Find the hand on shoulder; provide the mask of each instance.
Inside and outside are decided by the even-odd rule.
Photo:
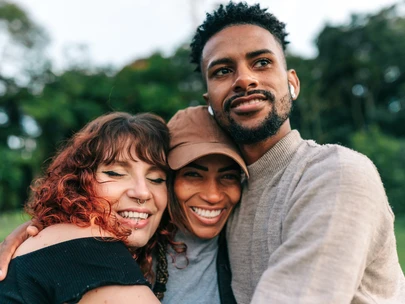
[[[23,243],[18,247],[13,256],[13,258],[50,246],[67,241],[80,238],[91,237],[110,237],[111,235],[104,231],[100,229],[100,227],[94,225],[89,227],[82,228],[77,226],[73,224],[68,224],[64,223],[62,224],[57,224],[47,227],[41,231],[34,237],[30,237]]]

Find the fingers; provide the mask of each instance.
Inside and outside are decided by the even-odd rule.
[[[31,224],[31,221],[24,223],[19,226],[9,235],[5,239],[0,245],[0,281],[4,280],[7,274],[9,264],[12,257],[18,247],[28,238],[28,234],[26,232],[27,227]]]
[[[0,281],[4,280],[7,274],[9,262],[11,258],[11,253],[10,255],[7,251],[7,247],[9,247],[9,245],[7,242],[7,240],[4,240],[0,245]]]
[[[27,233],[31,236],[35,236],[41,231],[44,229],[43,225],[36,219],[32,219],[31,222],[32,222],[30,226],[27,227]],[[28,227],[30,231],[29,233],[28,231]],[[33,234],[30,233],[32,232]]]
[[[39,232],[39,231],[38,227],[31,225],[26,228],[26,232],[29,236],[33,237],[37,235]]]

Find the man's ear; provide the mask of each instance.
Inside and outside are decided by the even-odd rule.
[[[203,97],[206,102],[208,106],[209,104],[209,102],[208,93],[204,93],[203,96]]]
[[[300,91],[300,81],[295,70],[291,69],[292,70],[288,70],[288,79],[289,85],[291,85],[294,89],[295,96],[294,98],[295,100],[298,96]]]
[[[207,106],[208,104],[208,111],[211,116],[214,116],[214,113],[209,101],[208,94],[209,93],[204,93],[203,95],[204,101],[205,99]]]

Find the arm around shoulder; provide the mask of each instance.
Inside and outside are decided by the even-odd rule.
[[[26,230],[33,224],[29,221],[24,223],[19,226],[9,235],[5,239],[0,245],[0,282],[7,276],[8,266],[13,255],[19,246],[29,237]]]

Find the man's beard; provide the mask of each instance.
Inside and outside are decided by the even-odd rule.
[[[292,108],[292,98],[290,93],[281,98],[277,104],[274,94],[268,91],[262,90],[252,90],[254,91],[249,91],[247,95],[256,94],[263,94],[272,105],[271,111],[265,119],[257,127],[251,128],[244,127],[237,123],[230,115],[230,106],[232,101],[237,98],[244,96],[246,94],[233,96],[226,101],[224,105],[224,113],[230,125],[221,125],[230,135],[237,144],[253,144],[258,143],[276,134],[279,130],[282,124],[289,118]],[[278,112],[277,108],[282,110],[283,114]]]

